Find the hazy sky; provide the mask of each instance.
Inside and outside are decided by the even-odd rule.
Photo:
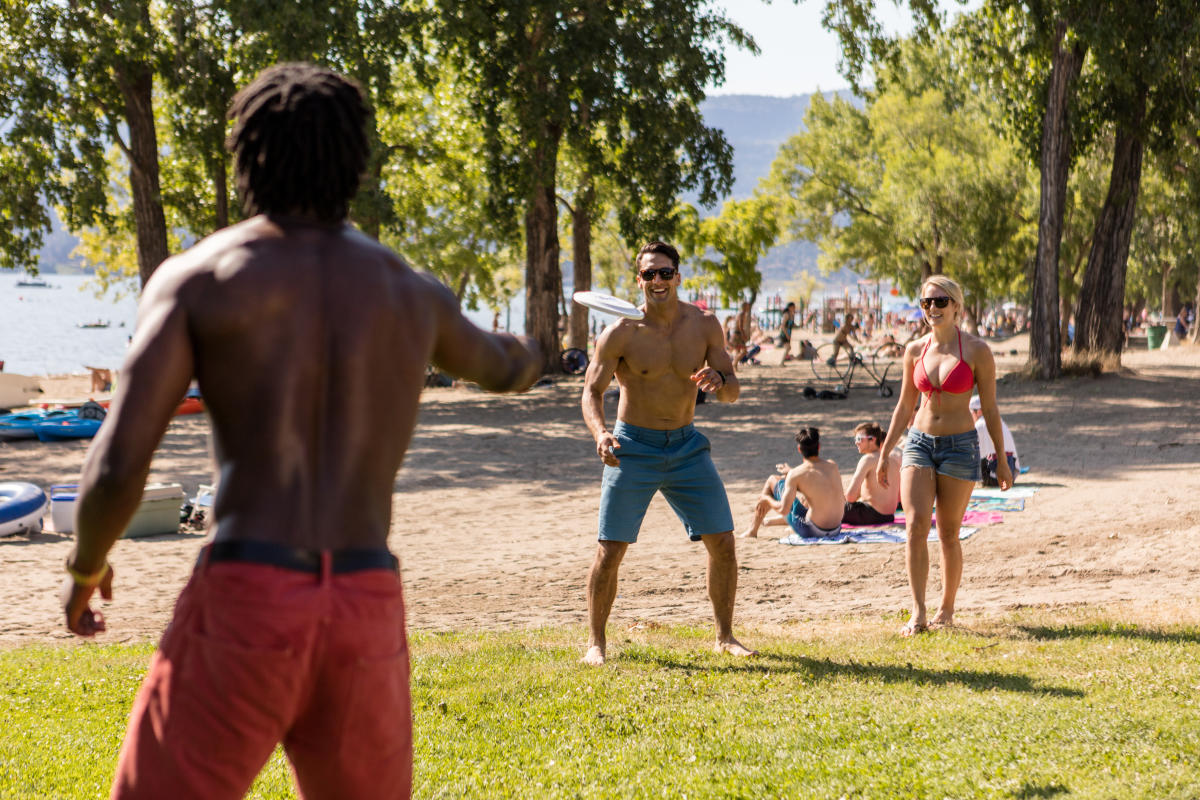
[[[823,0],[774,0],[769,6],[761,0],[717,0],[716,5],[724,8],[728,17],[752,35],[762,52],[756,57],[743,50],[731,49],[727,54],[726,82],[720,87],[710,87],[709,94],[751,94],[785,96],[810,93],[818,89],[828,91],[846,87],[848,82],[836,71],[840,50],[835,35],[820,27]],[[911,18],[907,9],[899,10],[888,0],[877,0],[877,11],[891,32],[907,32],[912,29]],[[944,2],[942,7],[958,5]]]

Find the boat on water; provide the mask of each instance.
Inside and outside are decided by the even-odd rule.
[[[0,415],[0,441],[8,441],[28,439],[34,439],[37,435],[34,429],[35,424],[58,418],[69,417],[78,417],[74,411],[66,410],[34,410],[22,412]]]
[[[36,533],[42,531],[42,519],[49,503],[46,493],[34,484],[22,482],[0,482],[0,537],[11,536],[24,533]]]
[[[79,329],[104,329],[110,327],[110,322],[98,320],[93,322],[77,324]]]
[[[54,288],[51,284],[41,278],[33,277],[23,278],[16,282],[16,287],[29,288]]]

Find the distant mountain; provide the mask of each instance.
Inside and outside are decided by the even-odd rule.
[[[707,125],[723,130],[734,150],[734,183],[731,198],[742,199],[751,195],[760,179],[767,176],[780,147],[787,139],[803,130],[803,119],[812,98],[812,93],[783,98],[753,95],[728,95],[709,97],[700,106]],[[758,266],[763,275],[764,286],[774,290],[795,279],[801,272],[808,271],[830,288],[854,284],[861,277],[846,269],[828,276],[821,276],[817,265],[818,247],[810,242],[795,242],[774,247],[760,261]],[[829,97],[836,95],[848,98],[854,97],[848,90],[823,94]],[[719,206],[706,211],[714,215],[720,211]]]
[[[73,274],[83,271],[82,262],[71,255],[79,240],[66,230],[54,209],[48,209],[53,230],[45,236],[43,245],[38,252],[39,268],[40,273],[60,273]]]
[[[734,198],[744,198],[751,194],[759,179],[766,176],[780,146],[789,138],[802,130],[804,117],[809,105],[811,93],[785,98],[750,95],[727,95],[711,97],[702,102],[700,108],[708,125],[722,130],[734,149],[735,181],[732,194]]]

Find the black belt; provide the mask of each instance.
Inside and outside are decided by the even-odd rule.
[[[249,540],[225,540],[211,543],[202,550],[199,560],[201,564],[228,561],[261,564],[302,572],[317,574],[321,573],[322,551],[295,547],[274,543]],[[331,551],[331,572],[336,573],[347,573],[373,569],[385,569],[397,572],[399,564],[398,559],[385,549],[363,548],[359,549],[350,548]]]

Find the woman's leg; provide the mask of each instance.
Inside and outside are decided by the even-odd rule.
[[[967,508],[975,482],[937,474],[936,479],[937,527],[941,551],[942,599],[937,613],[931,623],[937,625],[949,625],[953,623],[956,595],[961,581],[963,562],[961,545],[959,537],[963,517]]]
[[[910,621],[901,631],[902,635],[910,635],[926,630],[927,620],[925,597],[929,566],[928,537],[931,525],[936,488],[934,468],[909,465],[901,469],[901,499],[906,518],[906,563],[912,598],[912,609]]]

